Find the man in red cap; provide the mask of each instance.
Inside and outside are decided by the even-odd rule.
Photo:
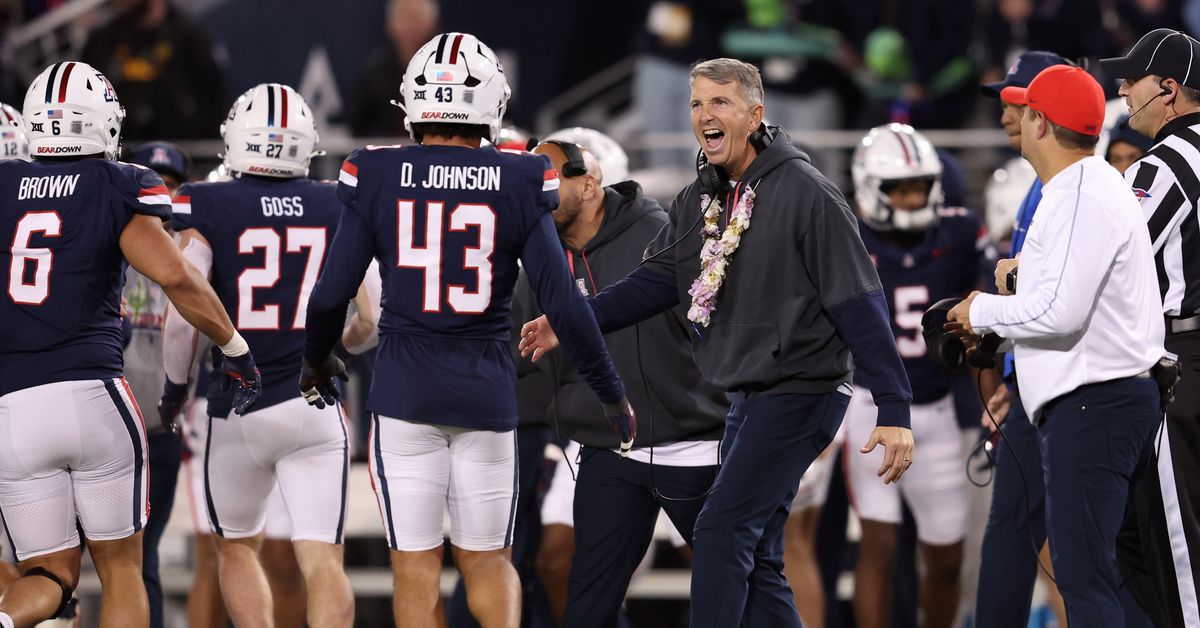
[[[1058,64],[1042,71],[1026,88],[1006,87],[1000,95],[1006,103],[1025,106],[1021,121],[1021,150],[1043,183],[1043,197],[1025,241],[1015,295],[973,293],[950,312],[948,327],[971,340],[992,332],[1012,342],[1021,397],[1037,430],[1043,458],[1046,520],[1055,573],[1071,626],[1124,627],[1114,549],[1130,489],[1130,479],[1161,417],[1159,389],[1150,373],[1163,355],[1163,326],[1153,257],[1141,210],[1118,171],[1093,154],[1105,113],[1101,86],[1083,69]]]

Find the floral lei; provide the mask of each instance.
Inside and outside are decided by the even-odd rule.
[[[700,256],[701,268],[699,275],[689,290],[692,300],[687,319],[704,328],[709,325],[712,312],[716,309],[716,301],[725,278],[726,268],[739,245],[742,233],[749,227],[755,196],[753,188],[747,187],[736,203],[727,226],[723,232],[718,229],[719,218],[723,210],[719,201],[706,194],[700,196],[701,207],[706,207],[702,229],[703,243]]]

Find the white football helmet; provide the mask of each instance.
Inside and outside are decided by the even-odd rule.
[[[31,156],[38,157],[102,154],[108,159],[115,159],[119,151],[121,127],[125,113],[111,84],[105,76],[90,65],[81,62],[69,61],[51,65],[34,79],[27,91],[23,109],[23,115]]]
[[[874,227],[883,230],[917,231],[927,228],[936,222],[943,199],[941,180],[943,166],[932,144],[921,134],[908,125],[893,123],[872,128],[860,143],[853,156],[851,167],[857,205],[863,218]],[[882,188],[889,183],[916,178],[926,178],[932,180],[926,206],[912,211],[902,211],[894,209]]]
[[[229,170],[237,173],[286,178],[307,176],[311,159],[315,154],[318,136],[313,115],[303,98],[291,87],[275,83],[264,83],[251,88],[236,100],[220,130],[225,145],[224,162]]]
[[[496,143],[511,92],[501,64],[492,50],[471,34],[451,32],[438,35],[419,49],[409,63],[401,87],[402,103],[396,103],[406,112],[405,127],[415,141],[419,141],[412,124],[429,123],[449,123],[486,126],[489,130],[486,140]]]
[[[0,160],[7,160],[16,159],[29,162],[29,154],[28,139],[25,131],[23,119],[20,113],[14,107],[0,102]]]
[[[574,143],[592,153],[599,163],[603,181],[608,184],[629,180],[629,161],[628,156],[622,147],[610,137],[596,130],[580,127],[573,127],[554,132],[544,139],[551,141],[565,141]]]

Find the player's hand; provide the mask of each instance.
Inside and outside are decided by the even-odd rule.
[[[179,433],[179,427],[176,420],[188,398],[188,384],[175,384],[169,378],[165,378],[163,393],[157,407],[163,424],[171,434]]]
[[[982,423],[991,433],[995,433],[1004,422],[1011,406],[1012,398],[1011,392],[1006,385],[1002,385],[998,386],[992,397],[988,400],[985,412],[982,415]]]
[[[231,357],[222,355],[223,363],[221,370],[224,376],[221,380],[220,386],[222,391],[227,391],[236,386],[233,402],[233,409],[236,414],[241,415],[245,414],[248,409],[259,397],[262,391],[260,373],[250,352],[239,356]]]
[[[994,273],[994,281],[999,295],[1010,295],[1014,294],[1007,289],[1007,276],[1012,270],[1018,266],[1020,254],[1015,257],[1008,259],[1002,259],[998,261]]]
[[[913,463],[915,447],[910,428],[879,426],[874,429],[867,443],[861,448],[860,453],[867,454],[874,450],[878,444],[885,447],[884,461],[877,472],[877,476],[884,477],[885,485],[898,481],[903,474]]]
[[[521,330],[521,339],[519,345],[521,357],[532,357],[532,361],[536,362],[547,353],[559,347],[559,341],[546,316],[544,315],[536,319],[525,323]]]
[[[624,398],[616,405],[604,404],[604,412],[611,424],[614,432],[618,434],[620,441],[620,455],[627,458],[637,434],[637,420],[632,407],[627,398]]]
[[[299,384],[300,391],[306,402],[320,409],[334,405],[339,397],[339,392],[333,381],[334,376],[348,382],[345,365],[338,357],[330,354],[321,363],[314,365],[309,363],[307,359],[303,360]]]

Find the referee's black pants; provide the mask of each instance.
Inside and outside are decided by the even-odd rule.
[[[1200,330],[1168,335],[1165,349],[1178,355],[1182,371],[1174,402],[1168,407],[1164,430],[1160,431],[1144,459],[1144,468],[1133,496],[1133,506],[1125,521],[1118,548],[1118,563],[1135,600],[1159,627],[1200,628],[1200,466]]]
[[[1121,582],[1115,562],[1117,537],[1129,502],[1133,476],[1161,418],[1158,390],[1154,381],[1147,378],[1125,378],[1082,386],[1045,404],[1039,429],[1044,471],[1046,524],[1056,580],[1065,603],[1069,625],[1091,628],[1122,628],[1126,625],[1119,592]]]
[[[680,467],[648,464],[622,458],[612,451],[584,446],[581,453],[573,504],[575,549],[569,578],[568,598],[561,626],[574,628],[618,626],[618,616],[632,576],[651,543],[660,507],[664,510],[685,540],[691,545],[695,521],[704,503],[704,495],[716,477],[718,466]]]

